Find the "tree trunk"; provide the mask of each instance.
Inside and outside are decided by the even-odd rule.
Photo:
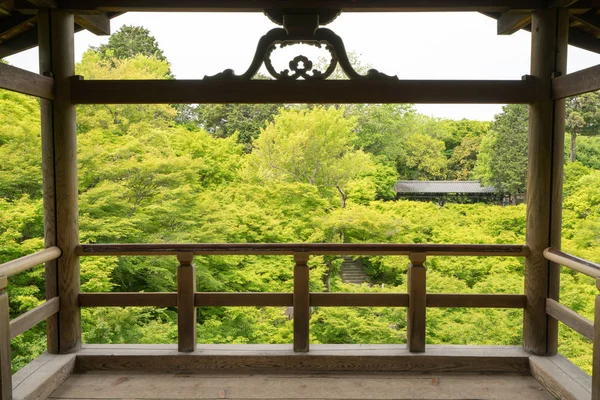
[[[326,292],[330,292],[331,290],[331,277],[333,268],[332,261],[330,260],[326,260],[325,263],[327,267],[327,270],[324,278],[324,282],[326,287]]]
[[[342,188],[338,185],[336,185],[336,188],[340,194],[341,200],[341,207],[343,210],[346,206],[347,195]]]
[[[515,206],[517,205],[517,195],[511,195],[511,197],[512,205]]]
[[[576,141],[577,133],[575,132],[571,132],[570,154],[570,162],[575,162],[576,158]]]

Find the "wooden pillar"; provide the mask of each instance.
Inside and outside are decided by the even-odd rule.
[[[293,348],[295,352],[309,352],[309,346],[310,304],[309,271],[307,263],[309,259],[309,253],[297,253],[293,256],[295,261],[294,274],[293,313],[293,317],[294,339]]]
[[[560,248],[564,131],[565,101],[556,102],[551,99],[551,86],[553,78],[566,72],[568,29],[568,15],[565,9],[546,9],[534,11],[532,18],[532,45],[531,74],[539,83],[539,99],[530,106],[529,135],[529,155],[527,193],[527,225],[526,242],[531,252],[525,263],[525,294],[527,298],[527,305],[524,311],[524,322],[523,341],[525,350],[536,355],[556,354],[557,349],[557,322],[548,317],[545,310],[546,297],[558,298],[560,266],[552,266],[543,258],[543,249],[554,245]]]
[[[593,353],[592,387],[592,400],[600,400],[600,295],[597,295],[595,301],[594,330]],[[600,279],[596,279],[596,286],[600,291]]]
[[[407,316],[407,345],[410,352],[425,352],[426,332],[426,269],[424,265],[426,258],[425,254],[421,253],[411,253],[409,256],[410,260],[410,264],[408,268],[408,284],[409,304]]]
[[[178,268],[178,351],[183,352],[193,352],[196,348],[196,327],[197,319],[195,303],[196,281],[196,269],[193,263],[194,254],[190,253],[184,253],[176,255],[180,264]]]
[[[46,248],[58,245],[57,240],[56,221],[55,164],[53,117],[54,109],[53,101],[40,98],[41,141],[42,145],[42,168],[44,215],[44,239]],[[39,70],[41,75],[53,76],[51,46],[50,10],[41,8],[38,13]],[[58,290],[57,259],[46,263],[45,270],[45,292],[47,300],[59,295]],[[59,353],[58,313],[47,319],[47,351],[51,354]]]
[[[59,347],[61,353],[70,353],[79,350],[81,346],[81,316],[78,300],[80,288],[80,279],[79,258],[74,250],[79,243],[78,210],[77,146],[76,137],[76,118],[75,107],[70,100],[70,81],[74,74],[74,17],[72,13],[59,9],[51,9],[50,14],[50,56],[55,84],[55,98],[53,104],[53,126],[55,158],[54,168],[55,182],[56,242],[63,252],[58,261],[58,294],[60,298],[59,327]]]
[[[0,400],[12,400],[12,377],[11,366],[10,343],[10,322],[8,296],[5,292],[5,288],[7,284],[7,276],[0,276]]]

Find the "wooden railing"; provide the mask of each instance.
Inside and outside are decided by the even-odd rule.
[[[59,312],[59,297],[54,297],[11,321],[9,313],[9,303],[8,296],[5,292],[8,282],[8,277],[25,271],[43,263],[55,260],[61,256],[62,252],[58,247],[50,247],[37,253],[20,258],[0,265],[0,400],[8,400],[12,398],[12,380],[10,346],[10,342],[12,339],[55,314]]]
[[[196,306],[294,306],[294,352],[309,352],[309,332],[310,306],[375,306],[408,307],[407,322],[407,344],[410,352],[425,352],[426,307],[478,307],[501,308],[525,308],[527,298],[521,294],[427,294],[426,289],[426,271],[425,264],[427,256],[506,256],[523,257],[528,255],[527,247],[520,245],[463,245],[393,244],[92,244],[78,246],[77,251],[78,256],[149,256],[170,255],[177,256],[180,264],[178,268],[178,291],[174,293],[79,293],[79,304],[83,307],[108,306],[169,306],[178,308],[178,349],[184,352],[194,351],[196,344]],[[408,272],[408,293],[311,293],[309,287],[309,271],[308,264],[310,257],[320,255],[367,255],[408,256],[410,260]],[[193,256],[207,256],[211,255],[292,255],[295,261],[293,293],[261,293],[197,292]]]
[[[600,295],[596,295],[595,306],[594,322],[591,321],[553,299],[549,298],[546,299],[546,311],[549,316],[563,323],[593,342],[593,361],[592,384],[592,400],[600,400]],[[545,258],[552,262],[562,265],[596,279],[596,286],[600,291],[600,265],[574,256],[552,248],[547,248],[543,253]]]

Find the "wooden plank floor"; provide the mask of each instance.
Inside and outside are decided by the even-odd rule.
[[[50,395],[51,399],[254,399],[329,399],[487,399],[533,400],[554,398],[531,376],[507,374],[440,374],[384,373],[358,374],[354,373],[286,374],[247,373],[243,374],[207,374],[89,371],[73,375]]]

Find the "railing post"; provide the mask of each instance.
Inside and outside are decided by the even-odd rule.
[[[295,263],[294,274],[293,312],[294,340],[293,348],[295,352],[309,352],[309,333],[310,311],[309,269],[307,264],[309,257],[309,253],[295,253],[294,256]]]
[[[600,295],[597,295],[595,301],[594,330],[593,353],[593,360],[592,383],[592,400],[600,400]],[[596,285],[599,291],[600,289],[600,278],[596,280]]]
[[[10,321],[8,295],[4,292],[7,284],[7,276],[0,276],[0,400],[12,400],[12,376],[11,367],[10,344]]]
[[[412,253],[409,255],[410,261],[408,272],[408,284],[409,304],[407,316],[407,345],[410,352],[425,352],[426,322],[426,269],[424,265],[426,258],[425,253]]]
[[[196,347],[196,323],[197,321],[195,303],[196,281],[196,269],[193,263],[194,253],[181,253],[176,256],[180,264],[178,268],[178,351],[183,352],[193,352]]]

